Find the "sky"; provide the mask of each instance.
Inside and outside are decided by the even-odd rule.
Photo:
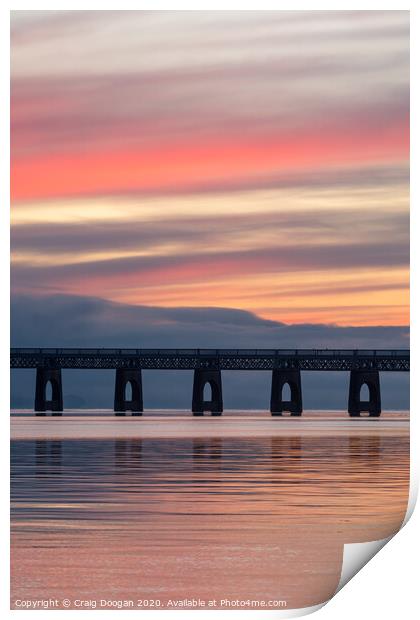
[[[11,46],[12,104],[11,108],[12,294],[23,309],[33,302],[45,318],[52,299],[84,313],[80,300],[119,309],[118,317],[130,311],[148,312],[150,325],[176,325],[168,340],[178,338],[182,311],[206,324],[205,340],[213,332],[214,316],[205,309],[219,309],[219,316],[251,317],[258,323],[271,320],[278,326],[309,325],[331,325],[360,328],[354,342],[362,343],[367,327],[408,325],[409,210],[409,13],[405,11],[270,12],[266,11],[16,11],[12,13]],[[26,341],[33,344],[39,331],[34,326]],[[114,322],[107,327],[119,333]]]

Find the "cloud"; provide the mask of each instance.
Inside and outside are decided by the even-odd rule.
[[[303,58],[285,63],[262,62],[232,67],[223,66],[208,71],[194,70],[122,75],[12,80],[12,144],[13,156],[61,152],[76,152],[88,146],[92,151],[126,148],[130,145],[140,150],[147,148],[167,148],[168,143],[211,141],[216,136],[240,140],[245,136],[253,142],[258,135],[268,139],[274,132],[281,141],[292,129],[295,133],[306,132],[315,126],[320,134],[345,133],[348,129],[357,128],[376,136],[399,119],[402,125],[407,119],[409,103],[408,83],[380,86],[374,96],[354,101],[354,96],[339,90],[327,97],[320,92],[303,94],[305,81],[313,86],[315,78],[336,80],[348,75],[350,67],[353,78],[361,81],[367,64],[361,60],[349,60],[327,57],[319,60]],[[369,81],[377,81],[381,71],[389,73],[393,64],[397,64],[396,71],[400,76],[407,58],[379,58],[369,72]],[[235,106],[238,95],[241,99],[241,108]]]
[[[290,245],[291,239],[294,245],[306,244],[316,238],[318,247],[324,242],[330,246],[332,230],[336,242],[349,240],[348,230],[352,228],[352,237],[357,232],[359,242],[363,240],[370,245],[374,230],[376,243],[381,239],[392,245],[402,240],[408,244],[409,216],[406,212],[393,212],[370,210],[364,211],[355,205],[335,210],[327,207],[319,210],[309,209],[296,212],[287,209],[279,212],[264,212],[264,204],[256,212],[231,214],[227,208],[226,213],[186,215],[179,214],[173,215],[169,207],[163,219],[162,212],[156,213],[154,217],[142,212],[141,208],[128,220],[119,216],[108,220],[93,221],[88,227],[84,221],[72,223],[63,222],[19,224],[11,227],[11,244],[13,252],[35,252],[51,256],[71,252],[76,261],[79,253],[113,250],[153,249],[156,254],[164,244],[174,246],[179,254],[179,244],[184,248],[190,248],[192,255],[211,244],[215,247],[228,245],[233,252],[237,243],[246,244],[252,247],[259,244],[261,235],[266,247],[274,242],[274,232],[278,233],[277,242],[281,238],[283,244]]]
[[[16,205],[12,213],[12,283],[14,292],[55,292],[81,294],[87,290],[93,295],[119,301],[159,305],[219,306],[249,309],[267,318],[280,318],[288,308],[288,322],[338,322],[342,324],[400,324],[406,322],[409,255],[407,171],[403,168],[386,167],[366,170],[356,169],[325,171],[316,184],[316,174],[294,180],[290,187],[219,193],[153,197],[121,197],[39,202]],[[310,293],[312,297],[309,307],[306,298]]]
[[[244,132],[239,138],[221,130],[209,140],[196,140],[169,141],[164,145],[155,144],[152,148],[127,144],[118,149],[109,145],[105,148],[96,150],[89,144],[75,152],[67,151],[56,154],[35,154],[14,159],[11,174],[11,188],[13,201],[70,196],[87,196],[130,193],[159,195],[171,192],[196,192],[206,187],[218,192],[224,187],[258,186],[266,178],[270,184],[276,179],[326,167],[396,163],[401,166],[408,158],[408,119],[397,118],[381,127],[370,126],[362,130],[360,124],[353,125],[344,120],[344,128],[338,132],[335,128],[327,131],[313,127],[304,132],[271,132],[269,137],[261,134],[249,137]]]
[[[386,243],[354,243],[346,245],[335,243],[324,245],[309,243],[302,247],[297,246],[214,253],[210,252],[198,252],[193,255],[180,253],[174,256],[143,256],[89,261],[73,264],[42,266],[36,266],[16,264],[13,268],[13,287],[81,285],[88,286],[89,281],[106,284],[109,288],[135,286],[143,287],[179,283],[193,283],[199,281],[208,281],[245,274],[268,273],[286,273],[306,271],[383,267],[407,267],[409,259],[409,249],[404,241],[390,246]]]
[[[409,92],[409,13],[405,11],[148,11],[36,11],[12,13],[12,195],[13,291],[22,293],[51,292],[82,294],[153,305],[223,306],[251,309],[261,316],[293,322],[333,320],[342,324],[397,324],[407,321],[407,219]]]
[[[247,65],[251,59],[269,60],[281,57],[294,60],[303,54],[309,59],[317,58],[320,51],[327,54],[333,50],[335,58],[353,58],[355,63],[363,57],[365,67],[382,54],[392,55],[397,50],[406,49],[409,29],[409,11],[167,11],[42,11],[22,12],[12,12],[11,35],[14,54],[12,60],[13,71],[17,76],[74,75],[87,75],[131,72],[133,68],[152,72],[201,66],[203,70],[222,65]],[[52,49],[59,53],[51,56]]]
[[[408,158],[409,67],[408,12],[322,12],[322,16],[309,12],[177,12],[85,12],[14,16],[12,23],[12,191],[16,201],[37,197],[97,195],[123,193],[195,191],[261,183],[265,178],[269,184],[291,170],[358,162],[369,166],[383,162],[400,164]]]
[[[117,347],[140,348],[395,348],[409,348],[409,327],[340,327],[329,325],[288,325],[275,321],[262,320],[251,313],[227,308],[169,308],[134,306],[112,303],[97,298],[59,295],[46,297],[18,296],[12,298],[11,345],[23,347]],[[144,373],[146,407],[189,407],[192,386],[190,373],[149,371]],[[112,373],[108,371],[65,371],[64,376],[64,393],[83,400],[84,406],[109,408],[112,404]],[[232,408],[268,407],[270,373],[226,373],[224,379],[226,406]],[[304,373],[305,404],[309,408],[345,408],[347,373]],[[382,373],[384,407],[408,408],[408,377],[402,374],[389,375]],[[32,406],[35,373],[31,371],[14,371],[12,381],[12,402],[17,406]]]
[[[44,296],[18,295],[12,297],[11,311],[12,315],[11,336],[12,346],[85,346],[90,347],[109,346],[142,347],[146,348],[166,346],[192,348],[190,347],[299,348],[343,347],[348,348],[384,348],[384,342],[390,348],[403,348],[407,346],[408,327],[341,327],[330,325],[287,325],[283,323],[261,319],[250,312],[228,308],[170,308],[121,304],[93,297],[62,295]]]

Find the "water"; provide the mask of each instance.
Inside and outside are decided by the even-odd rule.
[[[386,413],[378,419],[350,419],[342,412],[308,412],[301,418],[272,418],[265,413],[229,414],[219,418],[193,418],[185,412],[152,412],[141,418],[121,418],[96,411],[54,417],[36,418],[28,412],[15,412],[12,422],[12,608],[18,599],[69,599],[72,607],[99,608],[101,599],[146,607],[173,608],[174,601],[202,601],[205,607],[226,608],[251,599],[262,605],[292,608],[314,605],[332,597],[340,578],[343,543],[379,540],[398,530],[406,512],[409,477],[408,412]]]

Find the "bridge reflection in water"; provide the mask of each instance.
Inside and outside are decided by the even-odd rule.
[[[313,452],[316,446],[321,449],[325,441],[314,437],[286,436],[273,436],[266,442],[265,454],[270,454],[272,472],[286,472],[292,466],[297,467],[308,448]],[[126,438],[113,441],[115,473],[120,474],[130,472],[134,475],[141,469],[143,462],[143,450],[144,444],[149,447],[160,442],[162,451],[173,453],[173,444],[171,439],[145,440],[138,438]],[[231,443],[229,439],[215,436],[208,438],[194,438],[190,440],[185,440],[183,446],[182,459],[186,464],[190,456],[192,465],[210,465],[212,469],[217,461],[221,465],[225,454],[227,466],[230,459]],[[375,462],[379,462],[382,453],[387,447],[382,447],[383,439],[380,435],[350,436],[339,439],[335,437],[333,443],[334,447],[340,451],[341,457],[345,456],[353,463],[361,466],[365,465],[371,468]],[[36,440],[34,448],[36,471],[37,475],[60,475],[63,460],[62,451],[66,441],[58,440]],[[295,482],[303,482],[302,478],[296,478]],[[265,440],[258,440],[256,444],[260,444]],[[146,454],[146,461],[151,456]],[[225,452],[222,450],[225,443]]]
[[[42,441],[12,441],[12,598],[35,597],[42,591],[53,597],[65,591],[69,599],[80,598],[80,582],[87,597],[101,599],[104,585],[112,578],[114,597],[159,599],[200,597],[205,600],[225,598],[286,599],[289,608],[309,606],[325,601],[333,594],[341,574],[343,543],[377,540],[395,533],[403,521],[407,504],[409,475],[409,437],[395,426],[396,431],[355,431],[349,436],[339,431],[315,436],[213,437]]]
[[[63,410],[62,369],[116,369],[114,404],[115,415],[124,415],[128,411],[139,417],[143,411],[142,370],[155,369],[194,370],[192,404],[192,413],[198,416],[209,410],[214,417],[223,413],[222,371],[239,370],[270,371],[272,375],[270,409],[272,415],[279,416],[288,411],[292,416],[301,416],[303,409],[303,400],[301,382],[301,371],[346,371],[350,373],[348,404],[349,415],[358,417],[364,411],[375,417],[381,414],[380,372],[408,372],[410,367],[409,350],[351,350],[303,349],[292,350],[204,349],[35,349],[12,348],[10,365],[12,369],[36,368],[35,412],[44,416],[46,411],[52,411],[53,415],[60,415]],[[363,401],[361,395],[365,385],[369,396]],[[286,400],[284,393],[287,386],[291,395]],[[131,396],[127,397],[127,387],[131,388]],[[47,387],[52,393],[47,397]],[[205,395],[209,386],[209,398]]]

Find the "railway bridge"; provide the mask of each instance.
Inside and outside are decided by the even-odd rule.
[[[350,376],[348,400],[348,412],[350,416],[359,416],[363,411],[373,417],[381,414],[380,372],[410,372],[410,350],[342,350],[320,349],[139,349],[99,348],[11,348],[11,369],[25,369],[32,368],[36,370],[35,411],[38,415],[45,415],[48,410],[55,415],[61,415],[63,408],[62,369],[115,369],[114,411],[116,415],[125,415],[128,410],[134,415],[142,415],[143,409],[142,370],[194,370],[192,396],[192,411],[194,415],[202,415],[207,410],[213,415],[221,415],[223,411],[222,371],[268,371],[272,373],[270,407],[271,414],[279,416],[288,411],[293,416],[301,416],[303,409],[301,371],[325,372],[330,371],[348,372]],[[361,389],[365,384],[368,389],[369,399],[361,401]],[[290,398],[283,400],[285,385],[290,387]],[[205,400],[205,388],[208,383],[210,387],[210,399]],[[127,399],[127,384],[131,385],[131,398]],[[47,399],[47,385],[51,386],[51,398]]]

